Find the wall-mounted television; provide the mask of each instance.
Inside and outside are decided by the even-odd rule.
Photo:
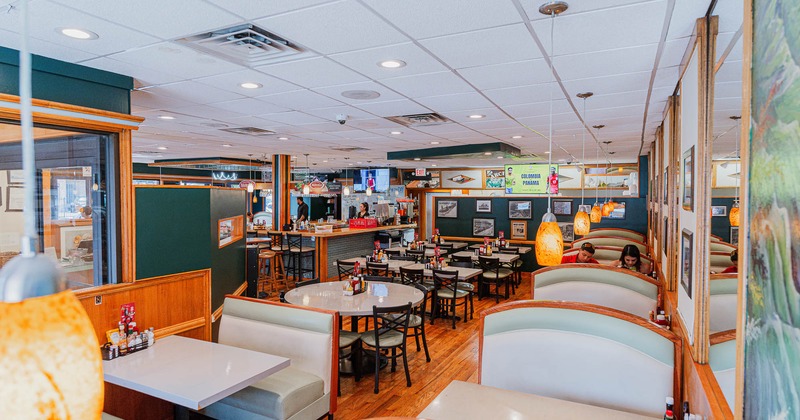
[[[552,194],[558,192],[558,164],[513,164],[511,165],[505,165],[504,169],[506,192],[508,194],[546,194],[548,191],[548,186],[552,184],[553,188]]]
[[[373,192],[387,192],[390,184],[390,174],[389,169],[362,169],[353,172],[354,192],[363,192],[367,190],[367,187],[371,187]]]

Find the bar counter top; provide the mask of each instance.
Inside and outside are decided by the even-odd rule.
[[[402,229],[413,229],[418,226],[415,224],[403,224],[399,225],[380,226],[373,228],[361,228],[357,229],[345,228],[328,233],[305,231],[307,230],[289,231],[279,232],[281,233],[287,233],[300,234],[305,237],[327,238],[345,236],[381,231]],[[269,230],[270,233],[278,231]]]

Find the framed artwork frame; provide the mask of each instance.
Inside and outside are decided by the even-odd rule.
[[[684,228],[682,232],[681,251],[681,284],[689,297],[692,298],[693,280],[693,233]]]
[[[558,224],[560,229],[562,233],[562,237],[565,244],[568,242],[572,242],[575,240],[574,227],[574,222],[563,222]]]
[[[7,176],[7,180],[8,184],[24,184],[24,173],[22,169],[15,170],[6,170]]]
[[[572,200],[552,200],[553,208],[553,215],[573,215],[572,207],[572,203],[573,204]]]
[[[730,234],[729,239],[731,244],[738,246],[739,240],[739,227],[732,227],[734,226],[730,227]]]
[[[218,219],[218,240],[219,248],[222,248],[238,241],[244,237],[243,231],[244,219],[243,215],[239,215],[233,217]]]
[[[510,200],[508,203],[508,215],[509,219],[532,219],[532,201],[528,201]]]
[[[484,189],[505,189],[505,174],[503,169],[488,169],[484,171]]]
[[[662,227],[662,232],[663,236],[661,241],[664,254],[668,256],[668,248],[667,250],[668,242],[668,232],[669,234],[668,225],[668,220],[667,216],[663,216]]]
[[[482,199],[477,199],[476,202],[476,213],[491,213],[492,211],[492,200]]]
[[[62,227],[59,232],[60,233],[59,244],[60,258],[64,259],[68,257],[71,250],[78,248],[81,242],[87,240],[93,240],[93,228],[91,224],[87,225],[69,226]]]
[[[667,206],[668,202],[668,180],[669,168],[665,167],[664,173],[662,181],[663,187],[663,199],[662,204]]]
[[[495,237],[495,218],[473,218],[472,222],[472,226],[473,236],[484,237]]]
[[[626,202],[622,201],[623,202],[614,202],[614,208],[611,212],[606,218],[611,219],[624,220],[626,217]]]
[[[711,206],[711,216],[714,217],[720,217],[727,216],[727,206]]]
[[[519,239],[523,240],[527,239],[527,221],[523,220],[513,220],[510,222],[511,226],[511,230],[510,239]]]
[[[9,185],[6,189],[6,212],[22,212],[24,207],[24,187],[17,185]]]
[[[682,205],[683,209],[690,211],[694,211],[694,185],[693,181],[694,169],[694,160],[695,146],[693,146],[683,154],[683,186]]]
[[[437,200],[437,218],[458,218],[458,200]]]

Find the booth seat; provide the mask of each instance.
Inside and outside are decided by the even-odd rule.
[[[710,241],[709,246],[711,252],[721,252],[730,254],[730,252],[737,248],[735,245],[728,243],[724,242]]]
[[[733,265],[732,260],[731,262],[730,252],[715,252],[711,251],[709,257],[709,261],[710,271],[714,273],[720,273],[729,267]]]
[[[609,264],[614,261],[618,261],[624,247],[610,246],[595,246],[595,253],[592,257],[602,264]],[[649,263],[651,267],[654,267],[652,258],[643,254],[639,256],[643,262]],[[568,255],[577,254],[580,250],[580,248],[571,248],[564,251],[563,255]]]
[[[660,303],[660,286],[657,280],[631,270],[594,264],[568,264],[543,268],[532,273],[532,299],[539,301],[544,300],[580,302],[603,306],[626,312],[637,317],[647,318],[650,311],[654,311]]]
[[[709,365],[727,402],[729,407],[733,407],[735,398],[736,372],[736,329],[712,334],[709,338],[710,342],[709,355]]]
[[[710,333],[714,333],[722,331],[736,329],[737,311],[737,294],[739,285],[738,274],[733,273],[731,274],[714,274],[710,275],[709,289],[709,329]]]
[[[219,343],[280,356],[291,359],[291,366],[272,375],[205,408],[201,413],[217,419],[317,419],[325,415],[332,416],[336,408],[337,392],[339,323],[337,311],[303,308],[281,303],[239,297],[228,295],[225,299],[219,330]]]
[[[630,244],[637,247],[642,255],[647,255],[649,252],[647,247],[644,243],[631,239],[619,237],[605,236],[595,236],[591,237],[586,237],[572,242],[570,248],[580,248],[583,243],[588,242],[592,243],[594,247],[601,246],[623,247]]]
[[[680,340],[674,333],[656,326],[641,318],[608,308],[573,302],[518,301],[502,304],[482,312],[481,319],[479,382],[484,385],[598,406],[659,418],[663,416],[665,397],[670,396],[680,400]]]
[[[601,236],[608,237],[618,237],[635,240],[642,243],[646,242],[646,236],[642,233],[627,229],[617,228],[601,228],[592,230],[586,235],[582,238]]]

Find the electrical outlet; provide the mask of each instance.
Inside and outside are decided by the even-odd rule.
[[[101,305],[102,303],[102,296],[95,296],[95,305]]]

